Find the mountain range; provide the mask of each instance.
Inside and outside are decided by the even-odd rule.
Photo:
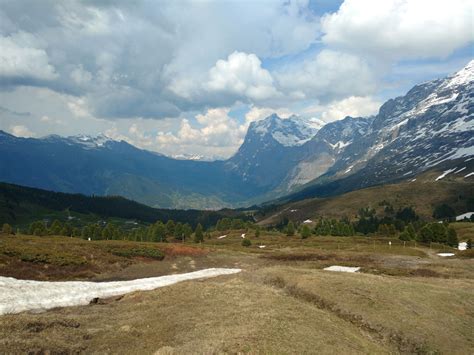
[[[42,138],[22,138],[0,131],[0,181],[62,192],[75,192],[91,195],[120,195],[154,207],[211,209],[251,205],[274,199],[295,200],[309,197],[333,195],[366,187],[406,179],[414,179],[419,174],[438,165],[449,168],[463,169],[462,163],[474,155],[474,60],[454,75],[415,86],[406,95],[391,99],[382,105],[377,115],[369,117],[349,117],[327,124],[317,119],[305,119],[294,116],[283,119],[274,114],[265,119],[251,123],[244,141],[234,156],[223,161],[200,161],[200,157],[180,157],[172,158],[135,147],[123,141],[114,141],[104,136],[92,137],[83,136],[63,137],[52,135]],[[467,179],[474,177],[466,170]]]

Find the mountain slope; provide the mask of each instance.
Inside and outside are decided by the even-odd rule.
[[[266,207],[261,210],[261,214],[258,218],[258,223],[262,225],[271,225],[278,224],[285,219],[302,222],[308,219],[315,221],[322,217],[327,218],[346,218],[353,219],[358,213],[359,209],[369,207],[375,209],[377,213],[383,214],[384,209],[389,203],[396,212],[397,209],[412,206],[422,218],[428,220],[432,219],[434,208],[442,204],[447,204],[455,210],[456,214],[461,214],[465,212],[474,210],[474,173],[469,176],[469,172],[474,172],[474,160],[464,163],[467,167],[464,171],[455,170],[445,175],[445,171],[450,171],[449,166],[440,166],[424,172],[415,179],[410,178],[393,184],[385,184],[361,189],[329,197],[310,198]]]
[[[80,194],[71,194],[56,192],[10,184],[0,183],[0,222],[5,223],[10,223],[16,226],[25,225],[33,221],[53,216],[59,219],[69,220],[69,216],[73,214],[85,221],[89,219],[94,222],[101,218],[116,218],[130,220],[135,220],[147,223],[153,223],[158,220],[165,222],[170,219],[180,222],[195,225],[199,223],[205,226],[215,225],[218,219],[225,217],[242,217],[240,212],[231,210],[211,211],[157,209],[117,196],[87,196]]]
[[[430,168],[459,158],[474,156],[474,61],[471,61],[467,66],[452,76],[435,80],[416,86],[405,95],[388,101],[382,106],[366,132],[346,147],[336,162],[324,175],[308,184],[307,187],[288,197],[292,200],[316,196],[324,196],[333,195],[369,186],[396,181],[415,176]]]

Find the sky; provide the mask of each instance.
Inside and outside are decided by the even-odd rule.
[[[405,94],[414,84],[451,74],[465,66],[474,56],[474,9],[470,0],[371,0],[221,1],[71,0],[0,0],[0,129],[21,137],[40,137],[52,134],[67,136],[80,134],[95,135],[103,134],[113,139],[126,141],[141,148],[169,155],[200,155],[210,158],[225,158],[234,154],[243,141],[249,124],[275,112],[284,118],[294,114],[300,117],[315,117],[330,122],[348,116],[366,116],[375,114],[386,99]]]

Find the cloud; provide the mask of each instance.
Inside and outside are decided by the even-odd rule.
[[[261,62],[255,54],[248,54],[240,52],[234,52],[228,56],[227,60],[218,60],[215,65],[209,72],[209,80],[204,86],[208,91],[233,94],[239,97],[245,97],[256,101],[268,99],[279,95],[273,85],[273,79],[269,72],[261,67]]]
[[[248,127],[248,124],[242,124],[228,115],[230,109],[226,108],[209,109],[205,114],[199,114],[195,116],[198,125],[193,126],[188,119],[182,119],[181,124],[176,133],[168,132],[159,132],[156,138],[156,140],[159,145],[159,151],[170,155],[183,154],[192,152],[209,156],[218,155],[222,157],[227,157],[234,153],[242,143]]]
[[[323,43],[336,47],[350,49],[363,54],[392,59],[411,58],[444,57],[450,54],[456,49],[465,46],[474,40],[474,13],[471,0],[434,1],[430,0],[386,0],[382,1],[362,0],[345,0],[337,12],[324,16],[321,21]]]
[[[29,130],[26,126],[22,125],[15,125],[10,127],[10,130],[12,134],[18,137],[34,137],[35,135],[34,133]]]
[[[19,32],[8,36],[0,36],[0,81],[10,83],[27,83],[33,80],[52,80],[58,77],[53,66],[49,63],[49,59],[46,51],[38,46],[37,39],[30,34]]]
[[[34,84],[45,86],[55,91],[80,97],[85,100],[91,114],[108,119],[141,117],[156,119],[180,116],[181,112],[200,110],[210,107],[219,107],[238,99],[259,100],[273,95],[270,75],[261,68],[259,58],[268,58],[294,54],[306,49],[318,39],[319,19],[309,8],[307,1],[237,2],[167,2],[159,3],[140,0],[130,2],[58,1],[22,2],[5,0],[0,11],[0,35],[3,39],[1,55],[8,65],[2,64],[0,68],[9,73],[15,69],[16,76],[32,76],[43,81]],[[241,72],[232,75],[233,69],[225,65],[217,67],[207,79],[209,69],[227,57],[234,52],[254,54],[235,58],[239,63]],[[210,78],[209,88],[213,93],[190,92],[189,83],[203,82]],[[258,71],[248,74],[242,89],[235,82],[235,76],[255,67]],[[10,33],[20,33],[29,40],[25,44],[18,38],[10,39]],[[15,58],[21,58],[20,65],[15,68],[12,63]],[[223,92],[218,90],[219,80],[224,80]],[[41,45],[36,42],[41,37]],[[20,84],[33,84],[24,81]]]
[[[369,96],[361,97],[352,96],[338,101],[334,101],[324,106],[320,105],[312,106],[305,109],[303,113],[312,115],[316,114],[326,122],[330,122],[342,119],[347,116],[358,117],[366,117],[377,113],[382,103],[379,101]]]
[[[310,99],[322,101],[329,101],[353,95],[357,96],[370,94],[376,90],[376,77],[368,63],[358,56],[346,53],[325,49],[312,58],[308,59],[302,63],[294,64],[288,66],[275,74],[280,86],[296,99]]]

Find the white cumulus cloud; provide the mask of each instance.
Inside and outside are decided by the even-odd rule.
[[[455,50],[468,44],[474,40],[474,14],[472,1],[468,0],[435,1],[431,0],[385,0],[381,1],[365,0],[345,0],[337,12],[324,16],[321,21],[323,36],[323,42],[329,45],[353,49],[357,52],[395,59],[407,57],[445,57]]]
[[[320,52],[314,57],[296,65],[291,65],[276,74],[280,86],[294,95],[299,99],[305,98],[309,99],[326,101],[349,96],[350,95],[366,95],[372,92],[376,89],[376,79],[373,72],[368,63],[358,56],[346,53],[325,49]]]
[[[229,108],[216,108],[210,109],[204,114],[197,114],[196,119],[198,125],[192,125],[189,119],[182,119],[181,124],[176,133],[170,132],[160,132],[155,139],[159,146],[159,151],[169,155],[183,154],[191,152],[208,156],[217,155],[223,157],[227,157],[234,153],[242,143],[249,124],[241,124],[229,115]]]
[[[210,91],[227,92],[238,96],[247,97],[253,100],[264,100],[279,95],[273,85],[273,79],[270,73],[266,70],[262,68],[260,59],[254,54],[249,54],[241,52],[234,52],[228,56],[227,60],[218,60],[215,65],[209,72],[209,80],[204,87]]]
[[[326,105],[317,105],[309,107],[304,110],[304,114],[315,114],[322,118],[326,122],[330,122],[343,119],[347,116],[358,117],[366,117],[377,113],[382,103],[379,101],[369,96],[357,97],[359,96],[350,96],[350,97],[337,101],[333,101]]]

